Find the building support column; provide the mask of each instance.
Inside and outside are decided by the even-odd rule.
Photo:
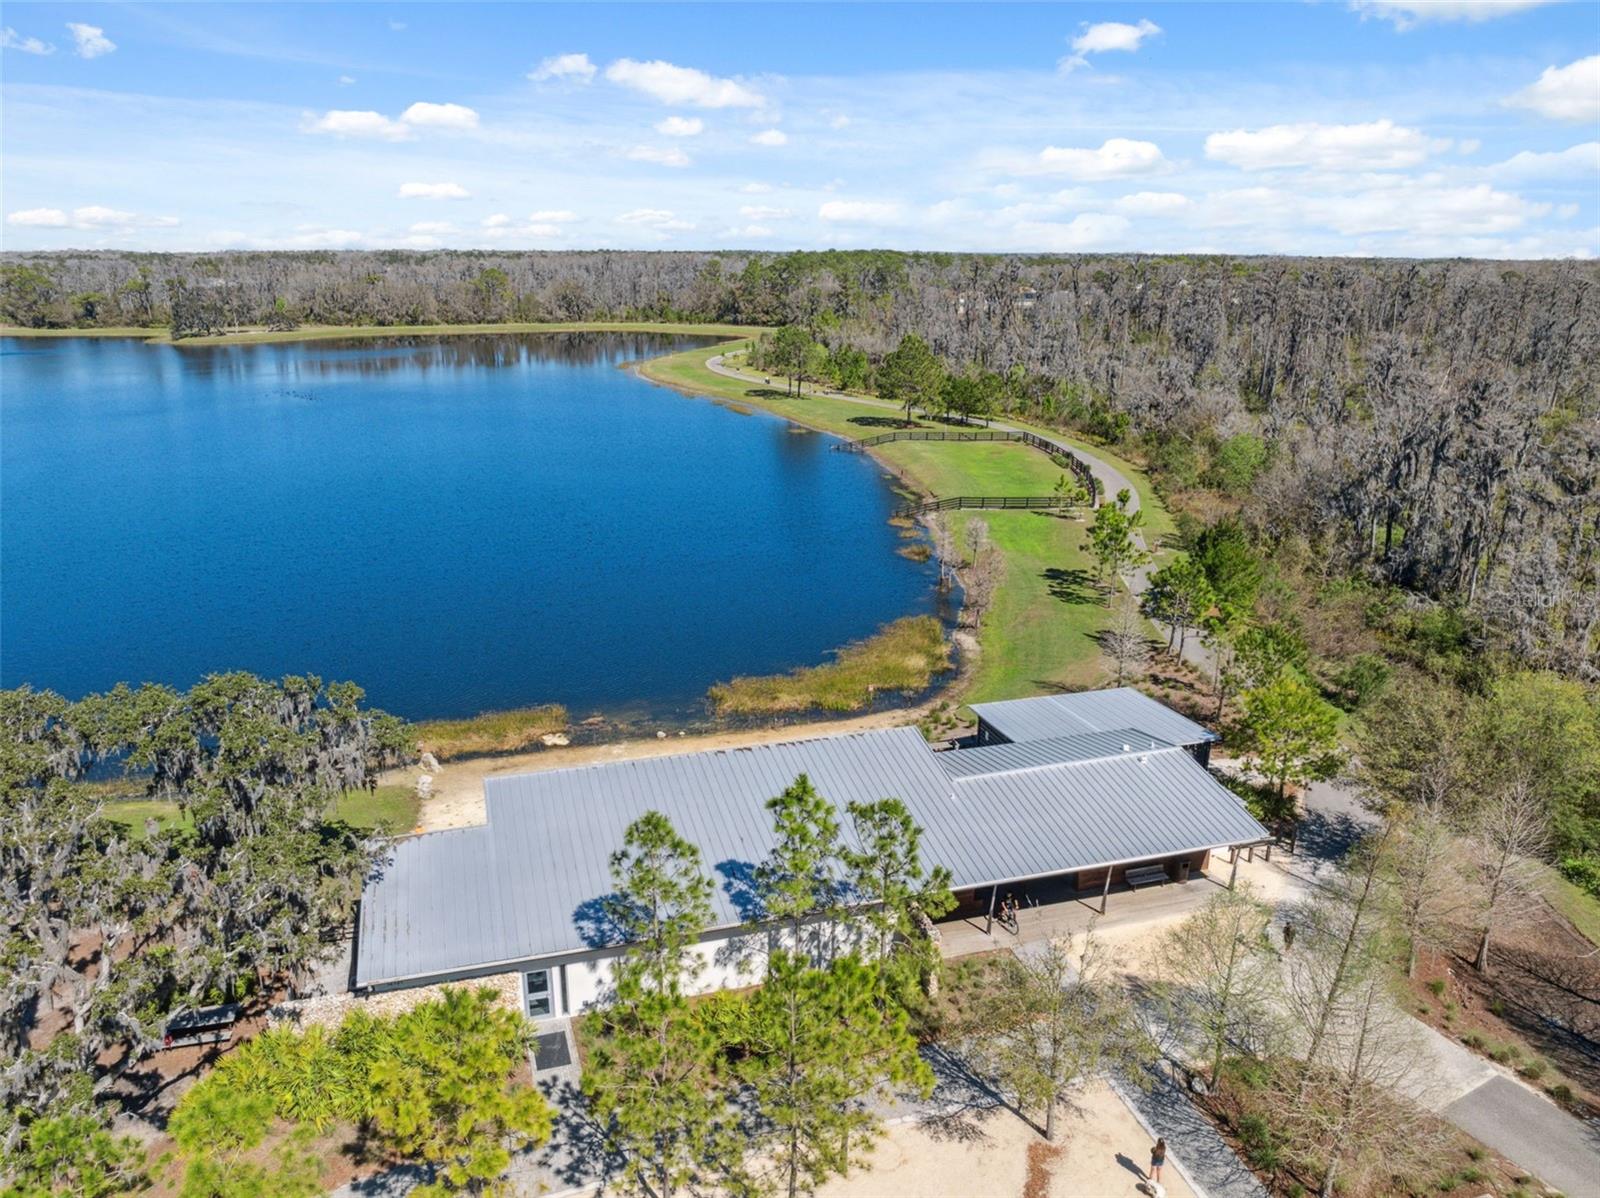
[[[1230,877],[1228,885],[1228,889],[1231,891],[1235,889],[1239,853],[1237,847],[1230,847],[1230,858],[1231,862]]]
[[[991,935],[998,887],[991,887],[991,896],[986,925],[986,935]]]
[[[1109,889],[1111,878],[1111,868],[1107,866],[1100,905],[1100,915],[1106,914]]]

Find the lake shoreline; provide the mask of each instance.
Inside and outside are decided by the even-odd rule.
[[[0,336],[48,340],[74,337],[137,339],[153,345],[208,346],[279,344],[325,340],[423,336],[473,336],[545,333],[648,333],[716,337],[732,341],[747,338],[765,331],[763,327],[714,323],[601,321],[521,322],[474,324],[416,325],[308,325],[290,330],[245,329],[231,333],[173,339],[167,326],[122,326],[99,328],[40,328],[0,325]]]

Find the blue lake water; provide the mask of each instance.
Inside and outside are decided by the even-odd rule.
[[[564,702],[577,717],[604,712],[667,718],[694,715],[713,681],[822,661],[831,650],[901,615],[936,610],[935,568],[899,557],[891,491],[869,458],[828,452],[830,440],[763,413],[744,414],[647,383],[618,364],[698,344],[694,339],[607,334],[421,338],[216,348],[149,346],[133,340],[0,340],[0,685],[48,687],[74,697],[128,680],[189,685],[208,672],[309,673],[361,683],[374,704],[412,718],[464,715],[538,702]]]

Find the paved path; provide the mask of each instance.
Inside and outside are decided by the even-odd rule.
[[[1411,1097],[1570,1198],[1600,1198],[1600,1125],[1581,1122],[1514,1075],[1417,1020],[1434,1064],[1427,1077],[1418,1079]],[[1375,817],[1361,806],[1352,788],[1339,782],[1313,784],[1305,796],[1306,815],[1295,874],[1312,887]]]
[[[1148,1070],[1148,1089],[1120,1081],[1113,1082],[1113,1086],[1152,1135],[1167,1139],[1170,1161],[1180,1169],[1197,1193],[1213,1198],[1267,1198],[1268,1191],[1196,1107],[1185,1090],[1163,1070]]]

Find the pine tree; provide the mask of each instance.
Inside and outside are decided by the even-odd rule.
[[[878,963],[891,982],[904,980],[908,971],[920,982],[922,973],[938,961],[937,948],[923,926],[954,908],[949,871],[941,866],[925,869],[920,855],[921,831],[900,799],[889,798],[873,802],[851,802],[847,806],[861,851],[844,850],[843,857],[853,895],[862,908],[859,916],[872,931]]]
[[[786,947],[795,952],[807,947],[807,955],[818,962],[832,955],[836,919],[840,912],[844,891],[840,876],[841,860],[840,832],[835,806],[817,792],[807,776],[802,773],[784,792],[766,804],[774,818],[776,842],[767,860],[757,869],[756,884],[765,918],[787,924],[789,939]],[[809,936],[804,933],[806,923],[817,923]]]
[[[771,957],[767,980],[748,1003],[748,1055],[739,1065],[740,1076],[749,1085],[755,1111],[767,1129],[765,1146],[773,1163],[772,1176],[756,1181],[791,1198],[810,1193],[830,1175],[848,1170],[852,1145],[861,1145],[877,1134],[881,1123],[871,1100],[888,1092],[911,1090],[926,1096],[934,1086],[931,1070],[921,1058],[904,1009],[878,1002],[882,987],[876,970],[852,955],[842,956],[823,969],[811,967],[802,957],[780,950]]]
[[[614,966],[615,1000],[588,1020],[594,1051],[584,1073],[584,1086],[624,1163],[624,1185],[663,1198],[705,1178],[728,1148],[719,1123],[727,1105],[712,1077],[712,1061],[720,1045],[693,1016],[683,992],[703,966],[693,947],[711,920],[711,881],[703,874],[699,850],[681,837],[664,815],[650,811],[627,828],[623,847],[610,860],[616,892],[605,905],[626,946]]]

